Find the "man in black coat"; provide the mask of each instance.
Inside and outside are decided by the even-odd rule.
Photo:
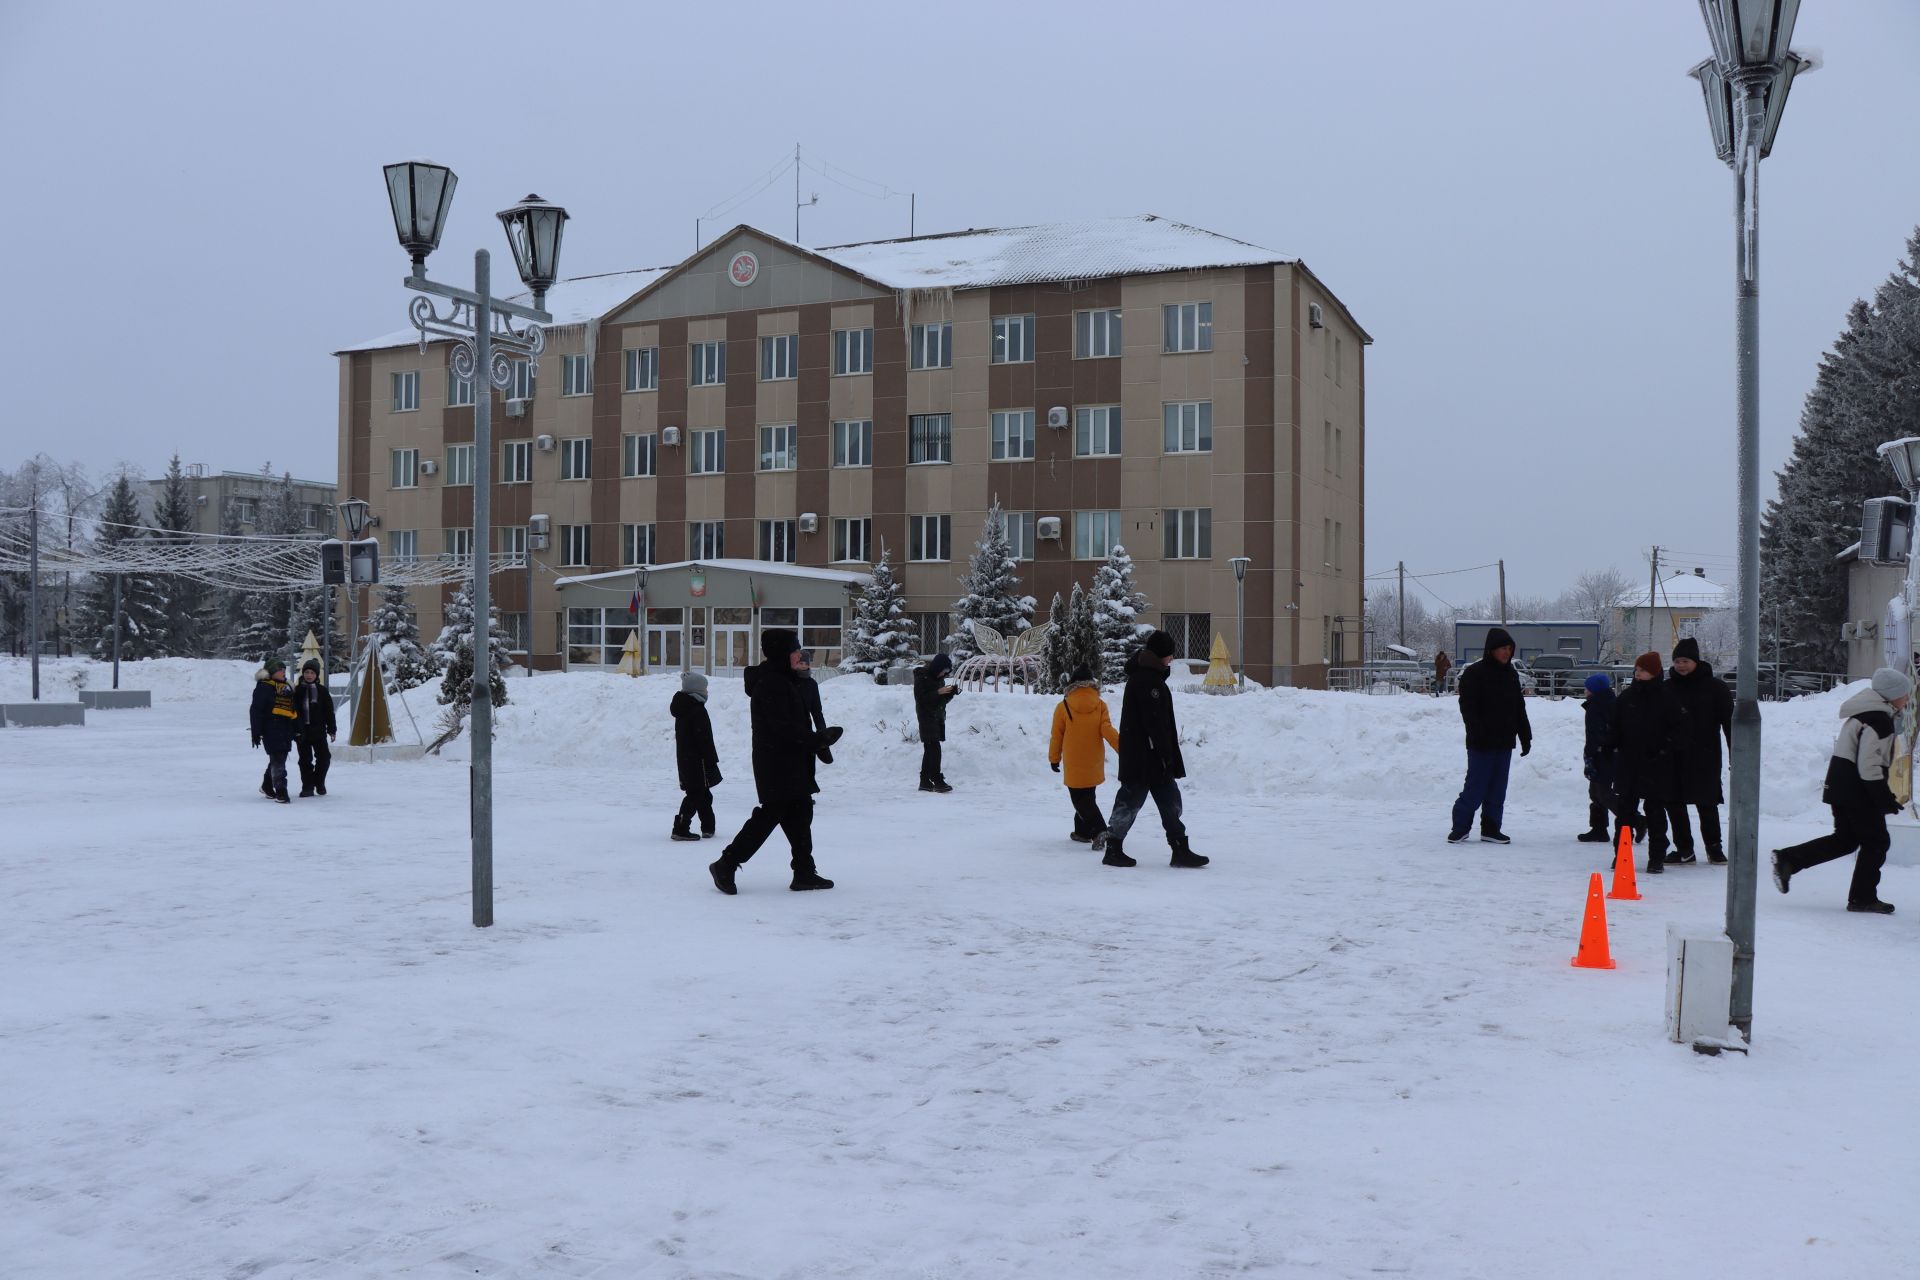
[[[736,894],[736,871],[753,856],[776,827],[785,832],[791,847],[792,891],[830,889],[834,883],[818,875],[812,853],[812,822],[816,751],[837,741],[843,730],[835,726],[818,733],[811,726],[807,702],[799,686],[800,644],[792,630],[773,629],[762,632],[763,662],[747,670],[744,679],[750,705],[753,772],[758,803],[742,828],[709,869],[716,887],[724,894]]]
[[[1480,840],[1503,845],[1512,843],[1501,828],[1513,750],[1517,740],[1522,757],[1530,753],[1532,735],[1518,674],[1511,666],[1516,647],[1512,636],[1501,626],[1489,629],[1481,658],[1470,665],[1457,679],[1459,709],[1463,720],[1468,761],[1465,782],[1453,808],[1448,843],[1457,844],[1466,841],[1477,809],[1480,816]]]
[[[1137,861],[1124,852],[1123,842],[1149,795],[1154,801],[1172,852],[1170,866],[1186,868],[1205,867],[1211,859],[1191,851],[1182,819],[1183,802],[1178,782],[1185,772],[1168,678],[1176,647],[1171,635],[1157,629],[1127,661],[1119,732],[1118,765],[1119,788],[1104,841],[1096,837],[1096,846],[1103,849],[1103,866],[1134,867]]]
[[[944,777],[942,769],[942,749],[945,733],[947,705],[959,692],[958,687],[945,682],[945,677],[952,668],[951,659],[944,653],[936,655],[914,673],[914,702],[923,751],[919,790],[946,794],[953,790]]]
[[[269,657],[257,677],[249,712],[251,742],[254,747],[265,747],[269,760],[262,790],[278,803],[290,803],[287,787],[286,757],[292,749],[298,713],[295,707],[295,691],[285,678],[286,663],[277,657]]]
[[[1702,839],[1709,863],[1725,864],[1718,807],[1723,801],[1721,781],[1722,742],[1730,749],[1733,694],[1708,664],[1702,661],[1695,638],[1682,638],[1673,650],[1672,668],[1667,682],[1682,715],[1675,755],[1675,796],[1666,809],[1674,847],[1670,862],[1693,863],[1696,859],[1687,809],[1690,804],[1698,809]]]
[[[331,756],[329,743],[337,737],[335,707],[330,693],[321,679],[322,672],[319,660],[309,658],[303,665],[299,682],[294,687],[294,700],[297,713],[295,736],[298,766],[302,783],[301,797],[325,796]]]
[[[722,781],[707,704],[708,680],[702,672],[688,671],[681,675],[681,690],[671,699],[669,709],[675,723],[675,748],[678,782],[684,794],[669,839],[683,842],[712,837],[716,832],[712,787]],[[697,815],[701,825],[700,836],[694,836],[691,823]]]
[[[1679,707],[1664,679],[1658,652],[1646,652],[1637,658],[1632,681],[1617,699],[1605,744],[1615,760],[1615,810],[1629,817],[1630,824],[1647,832],[1648,846],[1646,873],[1662,874],[1667,844],[1666,807],[1674,795],[1673,751],[1680,724]]]

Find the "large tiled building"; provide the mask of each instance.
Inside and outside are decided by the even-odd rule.
[[[942,635],[967,557],[997,500],[1039,608],[1091,576],[1114,543],[1127,546],[1157,622],[1200,658],[1217,632],[1234,644],[1237,588],[1230,558],[1245,555],[1246,670],[1260,682],[1321,684],[1326,666],[1355,658],[1363,599],[1366,332],[1302,262],[1160,217],[1144,217],[968,232],[810,250],[741,226],[676,266],[559,282],[547,297],[555,319],[536,373],[494,401],[494,551],[520,553],[532,539],[532,570],[495,574],[496,601],[536,668],[606,663],[625,639],[634,592],[644,588],[649,658],[656,664],[736,665],[755,626],[805,621],[813,647],[835,650],[848,591],[885,548],[900,569],[928,651]],[[373,504],[386,555],[467,554],[472,510],[472,389],[452,379],[442,343],[421,352],[411,330],[340,351],[340,488]],[[437,625],[438,596],[420,599],[423,631]]]

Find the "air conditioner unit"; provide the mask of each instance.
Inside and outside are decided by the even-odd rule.
[[[527,401],[518,399],[510,399],[505,402],[505,409],[508,416],[513,417],[520,417],[525,414]]]
[[[544,535],[550,532],[550,517],[545,514],[535,514],[530,517],[528,526],[531,534]]]
[[[817,513],[808,512],[799,514],[798,521],[799,532],[811,534],[817,532],[819,522]]]
[[[1859,559],[1875,564],[1905,564],[1912,535],[1913,512],[1910,503],[1897,497],[1884,497],[1865,500],[1862,508]]]
[[[669,447],[679,445],[681,437],[680,427],[668,425],[662,428],[660,434],[662,444]]]
[[[1064,406],[1055,406],[1048,409],[1047,424],[1050,428],[1059,429],[1064,428],[1070,425],[1070,413],[1068,408]]]
[[[546,550],[549,544],[549,540],[546,534],[530,534],[528,538],[528,545],[530,550]]]
[[[1840,637],[1843,642],[1851,641],[1856,638],[1856,634],[1855,623],[1849,621],[1841,624],[1840,631]]]
[[[1321,305],[1317,303],[1309,303],[1308,318],[1310,327],[1317,329],[1325,327]]]
[[[421,470],[422,474],[430,476],[436,474],[439,469],[438,461],[429,459],[421,462]]]
[[[535,447],[541,451],[552,451],[555,447],[555,438],[549,434],[541,434],[535,437]]]
[[[205,507],[208,503],[208,496],[203,494],[196,497],[195,502],[196,506]]]
[[[1062,536],[1062,520],[1058,517],[1041,517],[1036,522],[1036,535],[1039,539],[1046,540],[1059,541]]]

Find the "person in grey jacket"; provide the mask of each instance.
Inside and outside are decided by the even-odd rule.
[[[1806,869],[1859,851],[1848,892],[1847,911],[1890,915],[1895,908],[1876,897],[1880,875],[1890,843],[1885,817],[1901,810],[1888,781],[1894,746],[1894,713],[1905,707],[1915,688],[1911,677],[1887,666],[1874,672],[1870,688],[1848,698],[1839,711],[1845,718],[1828,764],[1823,796],[1833,815],[1834,832],[1772,853],[1773,880],[1780,891],[1787,894],[1791,878]]]

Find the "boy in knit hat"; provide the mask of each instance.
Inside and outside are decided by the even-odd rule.
[[[1105,750],[1109,744],[1117,751],[1121,742],[1089,666],[1082,664],[1071,672],[1069,685],[1053,716],[1049,752],[1051,770],[1062,774],[1075,815],[1071,839],[1105,850],[1107,823],[1098,806],[1096,790],[1105,780]]]
[[[1823,796],[1833,815],[1833,833],[1772,853],[1773,880],[1781,893],[1788,893],[1791,877],[1800,872],[1859,850],[1848,893],[1847,911],[1890,915],[1895,907],[1877,899],[1880,874],[1890,843],[1885,817],[1901,810],[1887,780],[1894,749],[1894,714],[1906,706],[1915,688],[1912,679],[1899,670],[1885,666],[1874,672],[1869,688],[1853,695],[1839,709],[1844,720],[1828,764]]]
[[[286,663],[281,658],[269,656],[264,662],[262,671],[258,673],[250,707],[250,726],[252,746],[266,748],[269,760],[262,791],[278,803],[289,803],[286,761],[292,747],[299,713],[296,707],[294,689],[286,680]]]
[[[670,838],[674,841],[696,841],[716,835],[712,787],[722,782],[707,704],[708,679],[702,672],[690,671],[682,673],[681,688],[670,701],[670,712],[675,722],[675,745],[678,782],[685,795],[674,822]],[[699,837],[692,833],[691,824],[696,815],[702,827]]]
[[[1645,873],[1662,874],[1668,845],[1667,806],[1675,791],[1674,750],[1680,723],[1679,705],[1663,680],[1664,671],[1659,654],[1649,651],[1636,658],[1632,681],[1617,699],[1603,748],[1614,756],[1616,809],[1638,832],[1646,831],[1648,845]]]

